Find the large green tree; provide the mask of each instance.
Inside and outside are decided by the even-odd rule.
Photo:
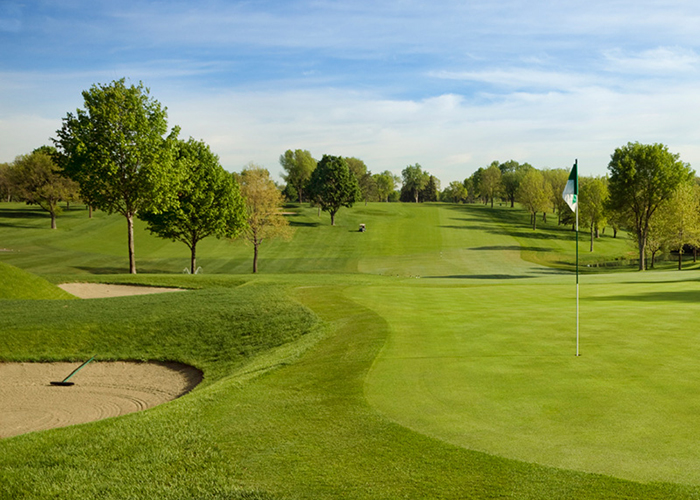
[[[37,205],[51,215],[51,229],[57,229],[56,218],[61,212],[58,202],[73,199],[78,189],[78,184],[62,175],[61,169],[55,162],[53,157],[44,149],[39,149],[30,154],[18,157],[15,161],[9,175],[12,186],[13,192],[28,203]]]
[[[142,210],[157,212],[165,208],[174,201],[177,178],[173,165],[173,153],[175,140],[180,130],[176,127],[168,136],[167,112],[143,85],[127,85],[124,78],[107,84],[97,84],[82,93],[85,108],[66,115],[54,141],[61,154],[61,162],[67,174],[80,184],[81,198],[91,206],[112,213],[119,213],[127,219],[129,273],[136,274],[133,227],[134,217]]]
[[[331,225],[335,225],[335,215],[341,207],[351,207],[361,196],[357,180],[350,170],[345,160],[338,156],[324,155],[313,172],[309,184],[310,194],[323,210],[329,212],[331,219]]]
[[[289,233],[289,223],[281,213],[283,200],[282,195],[270,178],[269,171],[254,164],[249,164],[238,176],[245,205],[247,224],[243,235],[254,247],[253,273],[258,273],[258,265],[259,249],[263,241],[278,237],[287,237]]]
[[[669,152],[667,146],[660,144],[647,145],[631,142],[615,150],[608,166],[609,173],[610,207],[626,216],[637,240],[639,253],[639,270],[645,270],[645,249],[651,222],[656,211],[665,200],[669,199],[680,185],[690,180],[694,174],[689,165],[680,161],[679,155]]]
[[[307,189],[307,185],[311,177],[312,172],[315,170],[317,163],[309,151],[298,149],[296,151],[288,150],[280,156],[279,160],[280,164],[286,173],[282,175],[285,181],[296,189],[299,203],[304,202],[304,194]]]
[[[205,143],[191,138],[187,141],[176,141],[174,164],[178,171],[179,182],[176,187],[176,200],[164,210],[139,212],[139,218],[146,221],[150,232],[163,238],[184,243],[190,250],[190,270],[193,275],[197,269],[196,257],[197,245],[202,239],[212,236],[219,237],[233,237],[239,234],[245,226],[245,209],[238,185],[231,175],[222,168],[218,158]]]
[[[395,191],[397,186],[401,179],[388,170],[387,170],[379,174],[374,174],[374,177],[377,188],[377,193],[380,201],[389,202],[389,196]]]
[[[516,161],[510,159],[509,161],[499,164],[499,168],[502,174],[501,179],[503,194],[510,203],[512,208],[514,206],[517,190],[522,179],[527,172],[535,167],[533,167],[527,163],[520,164]]]
[[[480,188],[481,194],[488,203],[489,199],[493,209],[494,199],[502,190],[501,178],[502,176],[498,161],[494,161],[491,165],[484,170],[481,177]]]
[[[410,165],[402,170],[403,188],[413,196],[415,202],[419,203],[419,197],[421,192],[428,184],[430,176],[427,172],[423,171],[421,166],[417,163],[414,165]]]

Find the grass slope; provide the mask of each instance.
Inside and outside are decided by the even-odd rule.
[[[0,262],[0,300],[5,299],[19,299],[23,300],[34,299],[70,299],[72,296],[44,279],[10,265]]]

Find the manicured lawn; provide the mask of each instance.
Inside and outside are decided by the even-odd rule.
[[[340,211],[336,228],[312,209],[295,207],[293,240],[271,243],[263,249],[260,276],[249,275],[253,250],[239,242],[207,241],[199,251],[205,275],[183,276],[188,257],[186,246],[153,238],[141,229],[135,242],[140,275],[113,274],[126,270],[125,222],[119,218],[71,210],[60,219],[57,232],[44,227],[45,220],[20,206],[0,205],[0,233],[4,262],[43,276],[47,281],[3,265],[0,292],[0,359],[22,361],[98,358],[181,361],[203,369],[205,382],[187,396],[148,411],[93,423],[0,440],[0,498],[226,498],[230,499],[343,498],[697,498],[700,494],[700,452],[694,438],[700,430],[697,355],[700,285],[694,271],[582,275],[582,357],[575,357],[573,275],[562,271],[573,260],[573,241],[567,229],[551,224],[531,235],[522,212],[478,206],[375,204]],[[185,293],[71,301],[49,284],[69,281],[99,281],[190,288]],[[594,252],[601,262],[612,262],[629,249],[627,241],[605,237]],[[22,301],[14,289],[32,290],[41,289]],[[366,234],[355,231],[360,222],[368,225]]]

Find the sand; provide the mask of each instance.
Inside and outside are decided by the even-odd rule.
[[[75,385],[67,387],[53,386],[49,382],[63,380],[82,363],[0,363],[0,439],[30,432],[84,423],[144,410],[175,399],[192,390],[202,379],[202,372],[192,367],[174,363],[99,362],[92,361],[70,379]],[[90,283],[69,283],[58,286],[79,298],[102,298],[179,291],[184,291],[180,289]]]
[[[75,384],[69,387],[53,386],[49,382],[63,380],[82,363],[0,363],[0,439],[35,431],[84,423],[144,410],[180,397],[194,388],[202,379],[202,373],[195,368],[175,363],[100,362],[92,361],[70,379]]]
[[[67,292],[77,297],[85,299],[96,298],[104,298],[158,293],[173,292],[180,292],[185,290],[177,288],[167,288],[144,286],[122,285],[95,283],[66,283],[57,285]]]

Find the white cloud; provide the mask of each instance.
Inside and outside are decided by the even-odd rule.
[[[700,57],[694,50],[681,47],[659,47],[637,53],[631,53],[618,48],[606,51],[604,55],[608,63],[608,69],[614,72],[656,75],[667,77],[676,77],[680,74],[697,73],[700,68]]]

